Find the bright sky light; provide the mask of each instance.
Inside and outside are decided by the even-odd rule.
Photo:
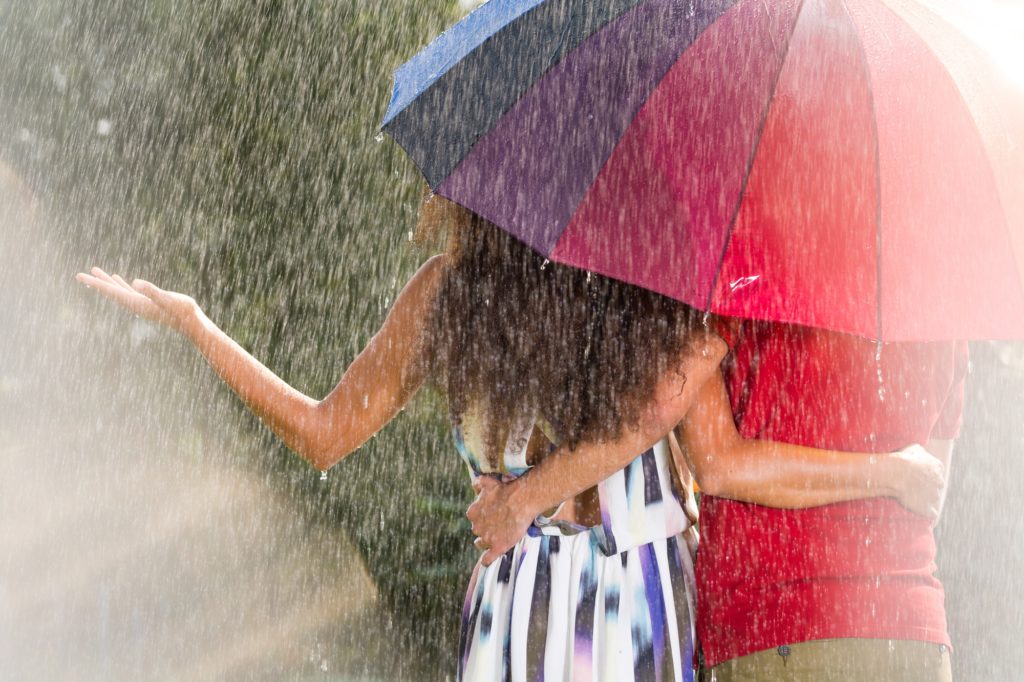
[[[1024,88],[1024,3],[1019,0],[934,0],[931,5],[985,49],[1013,82]]]

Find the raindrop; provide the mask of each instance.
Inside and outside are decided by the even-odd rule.
[[[51,70],[51,74],[52,80],[58,92],[63,93],[66,91],[68,80],[67,75],[61,70],[59,66],[54,65]]]
[[[381,143],[384,139],[384,135],[383,131],[379,131],[374,138],[374,139],[377,143]]]
[[[545,259],[541,265],[540,268],[542,271],[546,269],[546,266],[550,263],[549,259]]]
[[[96,127],[96,134],[100,136],[107,136],[111,133],[112,129],[112,122],[108,119],[98,119]]]
[[[326,672],[329,670],[329,666],[327,661],[325,660],[321,660],[320,665],[320,669],[322,672]]]
[[[322,482],[326,482],[328,479],[328,475],[327,471],[322,471],[320,474],[319,480]]]
[[[364,394],[363,398],[362,399],[362,405],[365,410],[368,406],[368,394]]]
[[[590,283],[592,279],[592,272],[588,271],[587,270],[586,279],[587,283]]]

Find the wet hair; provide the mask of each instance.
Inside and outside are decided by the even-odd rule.
[[[482,418],[486,456],[495,464],[510,425],[518,417],[541,417],[552,425],[561,444],[569,446],[615,438],[624,428],[636,428],[660,378],[668,371],[681,372],[682,361],[702,327],[701,314],[682,303],[638,287],[567,266],[552,263],[499,228],[453,203],[433,198],[425,202],[420,222],[447,227],[449,259],[427,328],[424,350],[434,381],[447,396],[451,413],[457,418],[472,412]]]

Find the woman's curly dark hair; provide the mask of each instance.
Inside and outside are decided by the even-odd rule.
[[[555,427],[560,443],[569,446],[616,437],[624,427],[636,428],[657,384],[666,371],[681,371],[681,362],[701,324],[701,314],[682,303],[632,285],[547,261],[544,257],[477,215],[447,202],[443,210],[449,232],[449,260],[428,325],[424,351],[436,384],[447,394],[451,414],[458,416],[473,411],[483,417],[487,457],[494,463],[513,419],[521,415],[542,417]]]

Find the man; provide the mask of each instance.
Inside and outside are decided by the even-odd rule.
[[[880,497],[799,510],[776,509],[704,495],[701,504],[701,543],[698,555],[698,634],[709,679],[724,682],[735,680],[951,680],[942,584],[935,577],[935,547],[931,520],[908,511],[891,498]],[[958,435],[967,367],[967,343],[918,343],[880,344],[850,336],[791,325],[746,322],[721,329],[732,350],[723,367],[730,401],[741,436],[830,449],[882,454],[918,442],[948,465],[952,440]],[[699,412],[692,412],[683,423],[699,423]]]

